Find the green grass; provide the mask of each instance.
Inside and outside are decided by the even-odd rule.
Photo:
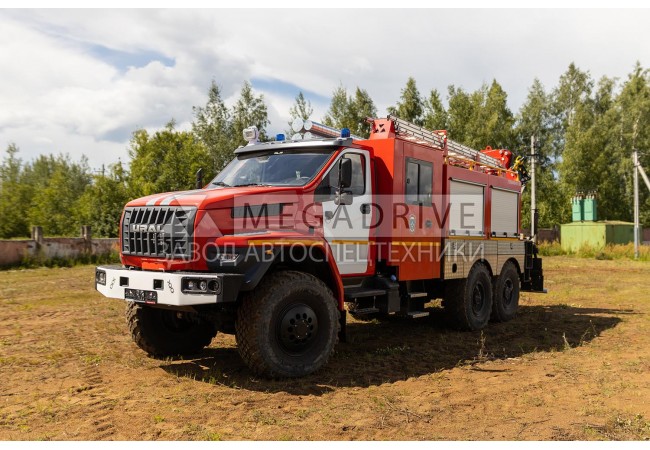
[[[119,263],[120,259],[118,251],[112,251],[109,253],[97,254],[82,254],[72,257],[57,257],[49,258],[42,255],[32,256],[27,256],[18,264],[6,266],[0,266],[0,270],[14,269],[19,268],[28,269],[42,267],[54,268],[63,267],[72,267],[80,265],[85,265],[108,264]]]
[[[626,244],[608,244],[605,248],[601,249],[586,245],[581,247],[576,251],[570,251],[564,250],[559,242],[556,241],[552,242],[541,242],[538,246],[540,256],[577,256],[575,257],[603,260],[634,260],[634,246],[632,243]],[[642,245],[639,248],[639,261],[650,261],[650,246]]]

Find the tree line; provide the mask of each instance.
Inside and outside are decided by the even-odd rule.
[[[623,81],[605,76],[597,80],[572,63],[549,90],[535,78],[519,111],[515,113],[507,107],[507,93],[495,79],[472,92],[451,84],[444,95],[435,89],[424,95],[419,92],[415,78],[409,77],[395,104],[388,108],[389,113],[432,130],[447,129],[451,139],[475,148],[507,148],[522,156],[530,154],[530,136],[536,137],[539,226],[548,227],[571,221],[570,198],[577,192],[597,191],[601,219],[632,220],[632,149],[637,147],[643,167],[650,167],[650,72],[638,63]],[[117,237],[121,210],[129,199],[160,192],[188,189],[193,186],[196,170],[203,168],[206,180],[217,174],[232,158],[234,149],[245,144],[242,135],[243,128],[254,125],[259,129],[261,140],[267,140],[268,112],[263,95],[255,95],[249,82],[244,82],[237,102],[230,108],[225,105],[218,84],[212,80],[205,105],[193,107],[193,123],[190,131],[177,130],[173,118],[161,129],[152,133],[140,128],[133,132],[128,149],[130,164],[118,162],[99,173],[92,173],[86,158],[74,162],[66,155],[42,155],[31,161],[21,161],[17,145],[10,143],[0,164],[0,238],[29,236],[31,225],[41,225],[46,235],[77,235],[80,225],[91,225],[95,236]],[[377,116],[377,108],[367,91],[358,87],[350,94],[342,84],[333,91],[328,111],[319,121],[335,128],[348,127],[354,135],[368,136],[370,129],[364,118]],[[296,118],[309,119],[313,114],[311,103],[300,91],[290,109],[287,134],[291,135],[290,124]],[[641,189],[642,222],[650,227],[650,194]],[[524,191],[522,226],[529,226],[529,188]]]

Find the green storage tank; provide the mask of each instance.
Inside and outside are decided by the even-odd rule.
[[[583,221],[598,221],[597,212],[597,200],[593,194],[588,194],[583,201]]]
[[[579,222],[584,220],[583,209],[584,200],[581,195],[577,195],[572,198],[572,222]]]
[[[630,222],[614,221],[599,221],[595,222],[575,222],[561,225],[561,246],[564,251],[576,251],[584,246],[589,246],[596,249],[602,249],[608,244],[626,244],[634,241],[634,224]]]

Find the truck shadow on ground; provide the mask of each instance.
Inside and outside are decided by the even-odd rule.
[[[622,320],[619,316],[636,313],[631,310],[581,308],[562,305],[546,306],[521,306],[518,317],[507,323],[492,323],[481,332],[460,332],[449,328],[444,319],[442,308],[429,307],[430,317],[413,320],[399,318],[376,319],[364,322],[352,321],[348,323],[347,342],[338,344],[336,351],[326,366],[318,372],[300,379],[286,380],[268,380],[255,377],[245,365],[234,348],[208,348],[195,358],[162,363],[160,367],[171,374],[213,384],[264,392],[285,392],[296,395],[321,395],[342,386],[367,387],[435,373],[465,365],[479,368],[480,362],[520,357],[533,352],[569,351],[573,348],[587,344],[606,330],[617,326]]]

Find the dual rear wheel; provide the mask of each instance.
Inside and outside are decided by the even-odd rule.
[[[520,281],[518,269],[513,262],[507,261],[502,268],[500,275],[494,281],[493,288],[494,286],[493,295],[494,295],[491,319],[497,322],[505,322],[511,320],[516,316],[518,309],[520,290]]]
[[[466,279],[450,281],[447,287],[443,304],[447,318],[458,328],[472,331],[484,328],[490,320],[501,322],[511,320],[516,315],[518,307],[520,286],[519,276],[516,266],[509,260],[504,265],[499,276],[493,280],[487,267],[481,262],[475,263]]]

